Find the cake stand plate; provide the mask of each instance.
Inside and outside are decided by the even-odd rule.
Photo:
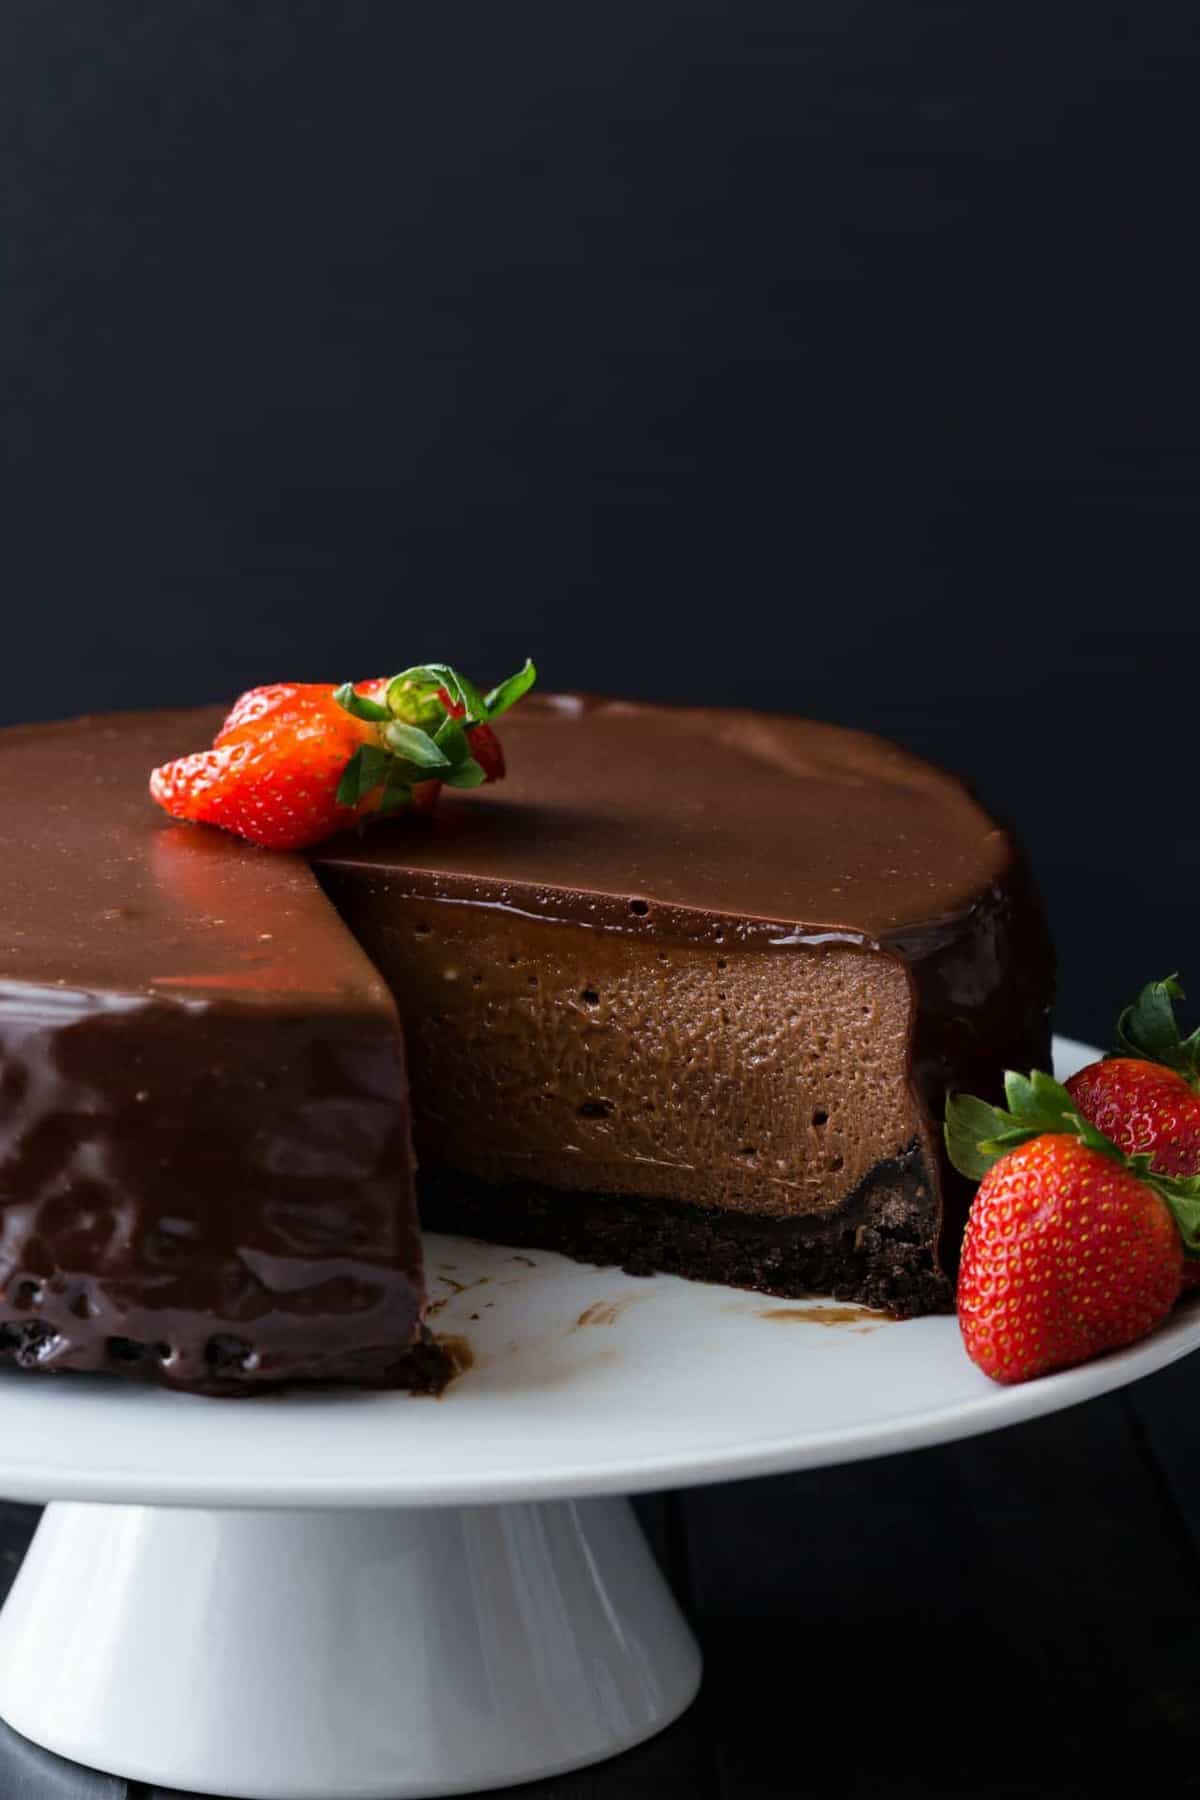
[[[0,1619],[0,1714],[21,1733],[60,1754],[138,1781],[254,1800],[403,1800],[496,1787],[570,1769],[615,1753],[660,1730],[687,1706],[699,1682],[699,1655],[621,1495],[854,1460],[956,1439],[1050,1412],[1135,1380],[1200,1347],[1200,1309],[1185,1308],[1139,1346],[1012,1390],[993,1385],[966,1361],[953,1318],[892,1322],[856,1308],[784,1300],[657,1277],[645,1281],[540,1254],[431,1237],[427,1250],[438,1330],[467,1346],[472,1364],[439,1402],[389,1394],[306,1392],[233,1404],[84,1381],[0,1377],[0,1493],[51,1502]],[[1060,1074],[1095,1054],[1060,1040]]]

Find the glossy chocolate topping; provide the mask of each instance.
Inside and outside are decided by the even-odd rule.
[[[0,1164],[3,1345],[29,1365],[136,1372],[186,1387],[223,1391],[287,1377],[390,1380],[420,1334],[422,1280],[401,1041],[391,996],[329,907],[304,861],[257,852],[220,834],[172,826],[145,796],[148,767],[213,729],[210,714],[126,716],[10,731],[0,741]]]
[[[343,867],[411,868],[433,889],[487,901],[513,904],[624,929],[653,929],[637,902],[649,902],[682,935],[714,938],[722,931],[782,940],[833,935],[875,945],[951,933],[1012,870],[1013,845],[958,780],[876,737],[814,722],[728,710],[663,708],[566,696],[532,696],[503,721],[509,778],[469,797],[445,794],[436,813],[414,831],[412,822],[397,821],[318,850],[318,862]]]
[[[910,967],[915,988],[914,1061],[928,1108],[938,1115],[948,1086],[994,1092],[1003,1067],[1046,1066],[1055,963],[1044,915],[1020,848],[957,778],[874,736],[818,722],[723,709],[665,708],[579,697],[533,695],[503,721],[508,779],[464,798],[444,793],[436,813],[421,821],[396,821],[318,848],[317,869],[338,897],[421,895],[503,911],[511,922],[551,918],[652,939],[782,951],[842,942],[881,950]]]
[[[879,1158],[912,1158],[911,1189],[926,1211],[939,1186],[932,1116],[948,1083],[993,1089],[1002,1066],[1044,1061],[1052,968],[1043,919],[1016,849],[959,783],[884,742],[837,728],[751,714],[533,697],[503,722],[509,780],[465,797],[447,794],[431,819],[399,819],[322,847],[313,861],[254,850],[214,832],[171,825],[145,795],[150,766],[211,741],[220,709],[88,719],[0,734],[0,1208],[0,1345],[31,1366],[131,1370],[183,1386],[221,1392],[295,1377],[433,1384],[420,1325],[422,1281],[409,1140],[409,1091],[392,987],[400,1000],[418,1099],[417,1134],[438,1150],[431,1173],[443,1190],[457,1155],[472,1181],[497,1179],[479,1083],[521,1079],[522,1141],[543,1202],[566,1166],[571,1188],[711,1205],[702,1158],[676,1191],[637,1150],[644,1178],[622,1173],[621,1127],[592,1088],[601,1000],[576,973],[593,963],[636,1010],[618,1023],[650,1052],[660,961],[672,980],[672,1037],[659,1036],[653,1087],[678,1099],[677,1135],[705,1110],[695,1043],[722,1032],[717,976],[731,955],[746,957],[727,984],[749,1030],[757,1006],[769,1034],[785,1016],[771,996],[791,990],[760,959],[801,959],[812,1004],[804,1030],[821,1046],[820,981],[856,1016],[822,1073],[834,1084],[859,1067],[858,1030],[880,1066]],[[735,1138],[721,1194],[758,1218],[776,1205],[754,1195],[818,1190],[748,1162],[763,1145]],[[892,1195],[828,1120],[821,1127],[832,1147],[819,1180]],[[759,1051],[723,1037],[722,1104],[731,1119]],[[481,1034],[476,1086],[457,1086],[443,1022]],[[445,1010],[450,949],[485,957]],[[855,1225],[842,1261],[892,1229],[885,1211]],[[566,984],[557,1013],[545,986],[539,1014],[522,1010],[543,976]],[[709,997],[689,1027],[684,981]],[[614,1036],[607,1045],[614,1083],[628,1060]],[[544,1085],[571,1124],[533,1101]]]

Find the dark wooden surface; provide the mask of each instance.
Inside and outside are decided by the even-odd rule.
[[[800,1793],[1072,1800],[1119,1791],[1200,1791],[1200,1365],[1185,1361],[1126,1393],[990,1437],[881,1462],[693,1492],[639,1502],[647,1530],[704,1643],[707,1673],[699,1701],[677,1725],[644,1748],[592,1770],[522,1790],[534,1800],[774,1800]],[[47,1756],[0,1727],[1,1800],[176,1800],[176,1796],[92,1773]],[[0,1566],[9,1581],[37,1520],[34,1508],[0,1507]]]

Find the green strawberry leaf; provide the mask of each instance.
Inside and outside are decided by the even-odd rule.
[[[1007,1129],[1008,1117],[1004,1112],[971,1095],[954,1094],[947,1101],[945,1123],[945,1139],[948,1156],[953,1166],[965,1176],[974,1181],[981,1180],[996,1159],[996,1155],[983,1147],[997,1139]]]
[[[388,681],[385,705],[357,694],[351,682],[334,689],[334,701],[352,716],[379,726],[379,744],[365,744],[354,752],[342,773],[337,792],[338,803],[352,808],[383,783],[380,811],[393,812],[410,805],[412,785],[435,778],[456,789],[481,786],[489,777],[473,756],[468,730],[510,709],[533,685],[537,673],[529,658],[521,669],[486,695],[451,665],[437,662],[410,666]],[[461,707],[462,718],[453,716]]]
[[[1162,980],[1147,983],[1134,1002],[1123,1010],[1118,1025],[1118,1037],[1132,1052],[1153,1058],[1161,1052],[1173,1049],[1180,1039],[1173,1001],[1185,997],[1176,974]]]
[[[486,782],[487,776],[483,768],[471,757],[444,773],[440,778],[447,786],[466,789],[480,786]]]
[[[1090,1148],[1123,1161],[1127,1160],[1112,1142],[1079,1114],[1069,1093],[1048,1074],[1037,1070],[1026,1076],[1010,1070],[1005,1074],[1005,1092],[1008,1110],[995,1107],[970,1095],[952,1094],[946,1105],[945,1138],[947,1153],[953,1166],[968,1179],[980,1181],[1000,1157],[1043,1134],[1073,1135]]]
[[[1172,1177],[1153,1174],[1147,1169],[1136,1169],[1136,1173],[1160,1194],[1172,1213],[1183,1239],[1185,1253],[1191,1256],[1200,1256],[1200,1176]],[[1150,1158],[1139,1158],[1130,1161],[1148,1163]]]
[[[392,764],[392,759],[387,750],[373,745],[364,745],[357,754],[359,762],[359,798],[369,793],[388,777]]]
[[[422,771],[440,772],[449,766],[449,759],[432,736],[422,729],[394,719],[383,730],[383,736],[387,749]]]
[[[383,814],[394,813],[406,809],[412,802],[412,788],[405,776],[401,765],[398,761],[393,763],[382,793],[379,811]]]
[[[457,767],[471,760],[470,744],[465,730],[460,722],[447,714],[435,734],[435,743],[451,767]]]
[[[1075,1105],[1067,1091],[1043,1071],[1034,1071],[1027,1077],[1009,1070],[1005,1076],[1005,1094],[1011,1114],[1024,1125],[1050,1131],[1060,1129],[1063,1117],[1076,1113]]]
[[[343,771],[336,794],[337,803],[342,806],[353,807],[357,805],[360,794],[361,768],[363,752],[361,748],[350,757]]]
[[[1113,1142],[1091,1122],[1078,1113],[1072,1116],[1075,1135],[1087,1147],[1120,1160],[1124,1160],[1123,1154]]]
[[[373,745],[363,745],[350,758],[341,776],[336,797],[339,805],[353,807],[389,776],[394,760],[387,750]]]
[[[334,690],[333,699],[344,710],[353,716],[368,722],[386,722],[391,716],[386,706],[356,693],[353,683],[348,682]]]
[[[1200,1027],[1186,1039],[1180,1033],[1174,1002],[1186,997],[1176,974],[1164,979],[1147,984],[1134,1002],[1121,1013],[1117,1028],[1117,1054],[1155,1062],[1176,1070],[1200,1092]]]
[[[993,1160],[1029,1141],[1034,1137],[1041,1134],[1031,1128],[1014,1127],[991,1138],[982,1140],[976,1148],[981,1155]]]
[[[537,671],[531,659],[527,658],[522,668],[490,691],[484,698],[484,715],[489,721],[501,715],[517,703],[534,684],[537,678]]]

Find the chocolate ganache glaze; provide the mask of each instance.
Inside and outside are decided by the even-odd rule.
[[[419,1322],[423,1291],[401,1034],[388,990],[331,910],[302,860],[257,852],[218,833],[171,826],[146,797],[146,773],[157,760],[211,734],[217,715],[184,713],[97,718],[1,735],[0,1022],[0,1344],[21,1366],[134,1373],[194,1390],[228,1392],[289,1378],[437,1385],[446,1373]]]
[[[668,1268],[784,1292],[831,1291],[913,1312],[947,1305],[963,1197],[947,1182],[935,1124],[947,1086],[996,1091],[1003,1067],[1045,1064],[1053,967],[1043,917],[1018,850],[957,781],[877,739],[823,725],[743,713],[534,696],[504,722],[507,782],[321,847],[310,860],[251,849],[212,831],[171,825],[145,796],[150,767],[211,740],[219,710],[116,716],[0,733],[0,956],[0,1347],[22,1366],[131,1373],[200,1391],[239,1392],[285,1380],[332,1379],[437,1388],[449,1367],[421,1323],[423,1286],[410,1137],[415,1134],[425,1221],[642,1268]]]

